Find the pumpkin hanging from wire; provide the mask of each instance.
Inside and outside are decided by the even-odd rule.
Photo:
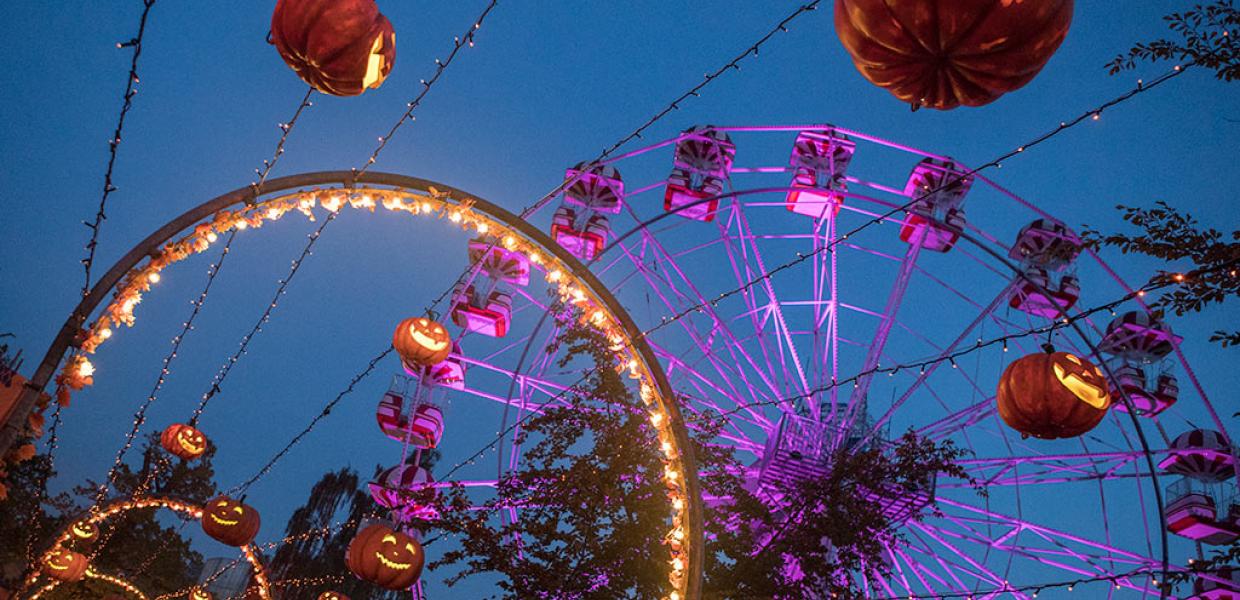
[[[261,520],[257,510],[241,501],[235,500],[226,496],[219,496],[208,502],[203,508],[201,520],[202,529],[207,535],[224,544],[236,547],[246,546],[255,538],[260,528]]]
[[[193,426],[179,423],[174,423],[166,428],[161,435],[161,446],[170,453],[184,460],[192,460],[201,456],[207,449],[208,443],[204,434]]]
[[[424,552],[419,542],[412,537],[382,524],[372,524],[358,532],[348,547],[346,554],[346,565],[358,578],[392,591],[405,590],[419,578],[425,561]]]
[[[409,371],[416,372],[421,371],[416,367],[426,367],[440,363],[448,358],[452,350],[451,337],[442,324],[425,317],[416,317],[403,320],[397,327],[393,336],[393,346],[405,364],[411,367]]]
[[[962,105],[979,107],[1027,84],[1039,73],[1063,41],[1070,27],[1074,5],[1073,0],[837,0],[835,4],[835,31],[859,71],[866,79],[913,106],[947,110]]]
[[[278,0],[272,16],[270,40],[286,63],[307,83],[322,93],[339,96],[355,96],[381,85],[392,69],[396,54],[394,30],[389,20],[381,13],[373,0]]]
[[[1049,439],[1077,437],[1095,428],[1105,415],[1111,403],[1110,389],[1106,379],[1099,368],[1088,361],[1066,352],[1033,353],[1012,362],[1005,370],[1001,378],[996,397],[999,415],[1008,425],[1026,437]]]

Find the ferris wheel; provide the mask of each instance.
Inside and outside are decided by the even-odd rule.
[[[601,163],[568,168],[561,203],[541,208],[551,216],[550,234],[598,273],[641,325],[687,411],[721,415],[727,422],[719,438],[749,465],[746,476],[756,491],[777,489],[780,483],[826,473],[830,449],[861,443],[882,443],[907,430],[964,447],[971,454],[961,462],[988,493],[982,498],[964,481],[940,479],[912,497],[875,498],[908,542],[886,549],[891,578],[859,581],[871,597],[1031,597],[1035,583],[1082,579],[1109,582],[1108,597],[1160,597],[1157,575],[1165,545],[1174,571],[1216,546],[1240,539],[1240,506],[1236,499],[1236,451],[1168,326],[1063,221],[947,156],[923,151],[824,123],[804,126],[698,127]],[[1007,363],[1050,347],[1103,364],[1092,384],[1116,397],[1100,426],[1083,436],[1056,440],[1027,439],[1003,422],[996,408],[995,389]],[[1229,573],[1201,574],[1197,589],[1227,589]],[[1075,326],[1028,335],[1100,304],[1110,310],[1071,318]],[[1137,426],[1150,435],[1144,449]],[[773,498],[772,510],[788,508]]]

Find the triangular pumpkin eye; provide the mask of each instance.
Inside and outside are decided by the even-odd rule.
[[[1079,358],[1072,354],[1065,354],[1065,359],[1074,364],[1081,365]]]

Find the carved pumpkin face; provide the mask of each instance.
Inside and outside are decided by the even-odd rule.
[[[451,351],[452,340],[448,332],[441,324],[424,317],[406,319],[399,324],[394,334],[393,345],[404,362],[423,367],[440,363],[447,359]]]
[[[346,555],[346,564],[356,576],[386,589],[396,591],[406,589],[420,577],[425,558],[421,545],[412,537],[383,525],[373,524],[359,532],[351,542]]]
[[[271,27],[271,40],[287,64],[306,82],[322,93],[340,96],[354,96],[381,85],[393,67],[396,51],[394,30],[389,20],[380,13],[374,0],[279,0],[273,13]]]
[[[1052,360],[1052,366],[1056,379],[1066,388],[1072,392],[1077,398],[1095,408],[1105,410],[1110,404],[1109,388],[1101,369],[1096,366],[1083,364],[1081,360],[1075,355],[1064,353],[1061,360]]]
[[[1057,352],[1032,354],[1018,359],[1009,365],[1002,376],[996,397],[999,414],[1004,421],[1023,435],[1046,439],[1076,437],[1094,428],[1102,419],[1110,405],[1109,388],[1099,369],[1088,361],[1068,353]]]
[[[334,591],[328,591],[321,593],[317,600],[350,600],[349,597]]]
[[[174,455],[186,460],[190,460],[200,457],[207,449],[207,440],[202,432],[191,426],[179,423],[168,426],[161,435],[161,446],[166,450]]]
[[[244,546],[252,542],[259,530],[261,523],[259,513],[252,507],[225,496],[220,496],[207,503],[203,510],[201,521],[203,531],[212,538],[227,545],[238,547]]]
[[[73,523],[70,528],[70,533],[75,542],[85,545],[91,544],[98,537],[99,531],[98,527],[93,523],[84,519]]]
[[[214,600],[214,595],[202,588],[194,588],[191,592],[189,596],[190,600]]]
[[[88,565],[86,557],[79,553],[63,548],[57,548],[48,553],[44,562],[43,574],[60,581],[71,582],[80,580],[85,572]]]

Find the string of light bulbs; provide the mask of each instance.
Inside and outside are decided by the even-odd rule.
[[[112,192],[118,189],[113,182],[113,174],[126,118],[133,105],[133,99],[137,92],[136,87],[139,83],[138,64],[142,51],[148,18],[156,0],[142,0],[143,8],[139,21],[137,34],[128,41],[115,44],[118,49],[132,48],[130,67],[128,71],[122,105],[112,137],[108,140],[109,156],[104,177],[104,183],[100,200],[93,222],[82,222],[91,232],[90,240],[86,245],[87,256],[81,261],[84,268],[84,282],[81,292],[83,298],[87,296],[92,282],[92,270],[97,248],[99,235],[103,222],[107,217],[106,212],[107,202]]]
[[[355,182],[376,162],[379,155],[405,123],[416,119],[413,114],[430,90],[464,47],[474,47],[476,36],[486,18],[498,4],[498,0],[490,0],[483,10],[464,34],[454,38],[453,46],[445,59],[435,58],[436,69],[433,75],[428,79],[422,79],[420,82],[423,87],[415,97],[407,103],[406,109],[385,135],[378,138],[378,144],[362,166],[353,169]]]
[[[586,164],[598,164],[608,158],[617,150],[633,140],[642,138],[644,132],[660,121],[669,114],[679,109],[682,103],[694,97],[699,97],[702,90],[730,71],[740,71],[740,64],[750,56],[757,57],[761,48],[778,33],[788,31],[788,26],[794,21],[805,14],[816,10],[822,0],[814,0],[807,4],[801,5],[739,54],[712,72],[705,74],[702,81],[693,86],[668,103],[666,107],[658,111],[645,122],[606,148],[597,156]],[[519,212],[519,218],[526,219],[584,176],[585,170],[562,181],[534,202]],[[450,294],[455,286],[450,286],[432,301],[424,312],[429,314]],[[472,279],[476,276],[479,264],[474,261],[455,280]],[[494,246],[493,242],[480,256],[485,256]]]

